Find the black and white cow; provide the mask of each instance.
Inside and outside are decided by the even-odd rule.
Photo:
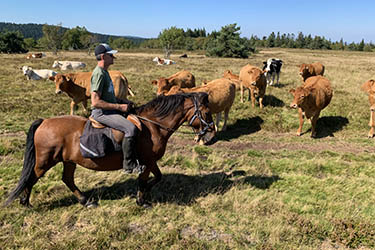
[[[265,74],[267,81],[268,84],[271,85],[274,83],[275,77],[276,75],[277,77],[277,83],[275,84],[279,84],[279,78],[281,67],[283,63],[284,62],[280,59],[276,58],[269,58],[267,61],[263,62],[264,66],[263,65],[263,70],[266,70]],[[271,81],[271,77],[272,75],[272,79]]]

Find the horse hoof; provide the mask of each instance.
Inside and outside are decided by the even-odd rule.
[[[94,208],[98,207],[98,205],[97,201],[88,201],[84,206],[87,208]]]

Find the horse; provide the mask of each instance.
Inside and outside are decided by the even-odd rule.
[[[80,140],[87,118],[71,115],[67,115],[35,120],[30,126],[26,140],[26,147],[22,172],[17,186],[10,194],[8,200],[2,205],[7,206],[20,196],[20,204],[31,208],[30,195],[33,187],[36,183],[45,173],[59,162],[63,162],[63,169],[62,180],[78,200],[81,205],[88,207],[97,206],[97,202],[88,200],[77,187],[74,182],[74,175],[77,164],[88,169],[99,171],[109,171],[122,169],[122,162],[123,156],[122,151],[113,152],[101,158],[85,158],[81,155],[79,147]],[[143,207],[150,207],[151,203],[146,198],[151,189],[161,180],[162,174],[156,162],[165,154],[167,142],[170,137],[184,122],[188,120],[196,135],[196,141],[210,142],[215,135],[215,130],[211,112],[208,107],[208,95],[204,93],[190,93],[167,96],[160,96],[141,106],[134,108],[134,113],[140,119],[142,127],[136,137],[136,149],[140,163],[146,166],[145,170],[138,177],[136,204]],[[116,141],[120,141],[123,134],[119,131],[112,129]],[[149,178],[151,172],[154,177]]]

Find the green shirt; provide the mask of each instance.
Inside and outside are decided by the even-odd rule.
[[[100,95],[100,99],[109,103],[117,103],[116,97],[115,96],[113,83],[109,74],[108,71],[98,66],[97,65],[93,72],[91,78],[91,93],[96,92]]]

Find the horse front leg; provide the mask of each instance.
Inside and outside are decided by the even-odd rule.
[[[147,169],[138,177],[138,188],[137,197],[136,201],[137,205],[142,206],[146,208],[151,206],[150,202],[148,201],[147,201],[146,197],[154,186],[159,182],[161,181],[162,174],[156,163],[155,163],[153,167],[149,168],[145,168]],[[152,172],[154,176],[152,179],[149,179],[150,172]]]

